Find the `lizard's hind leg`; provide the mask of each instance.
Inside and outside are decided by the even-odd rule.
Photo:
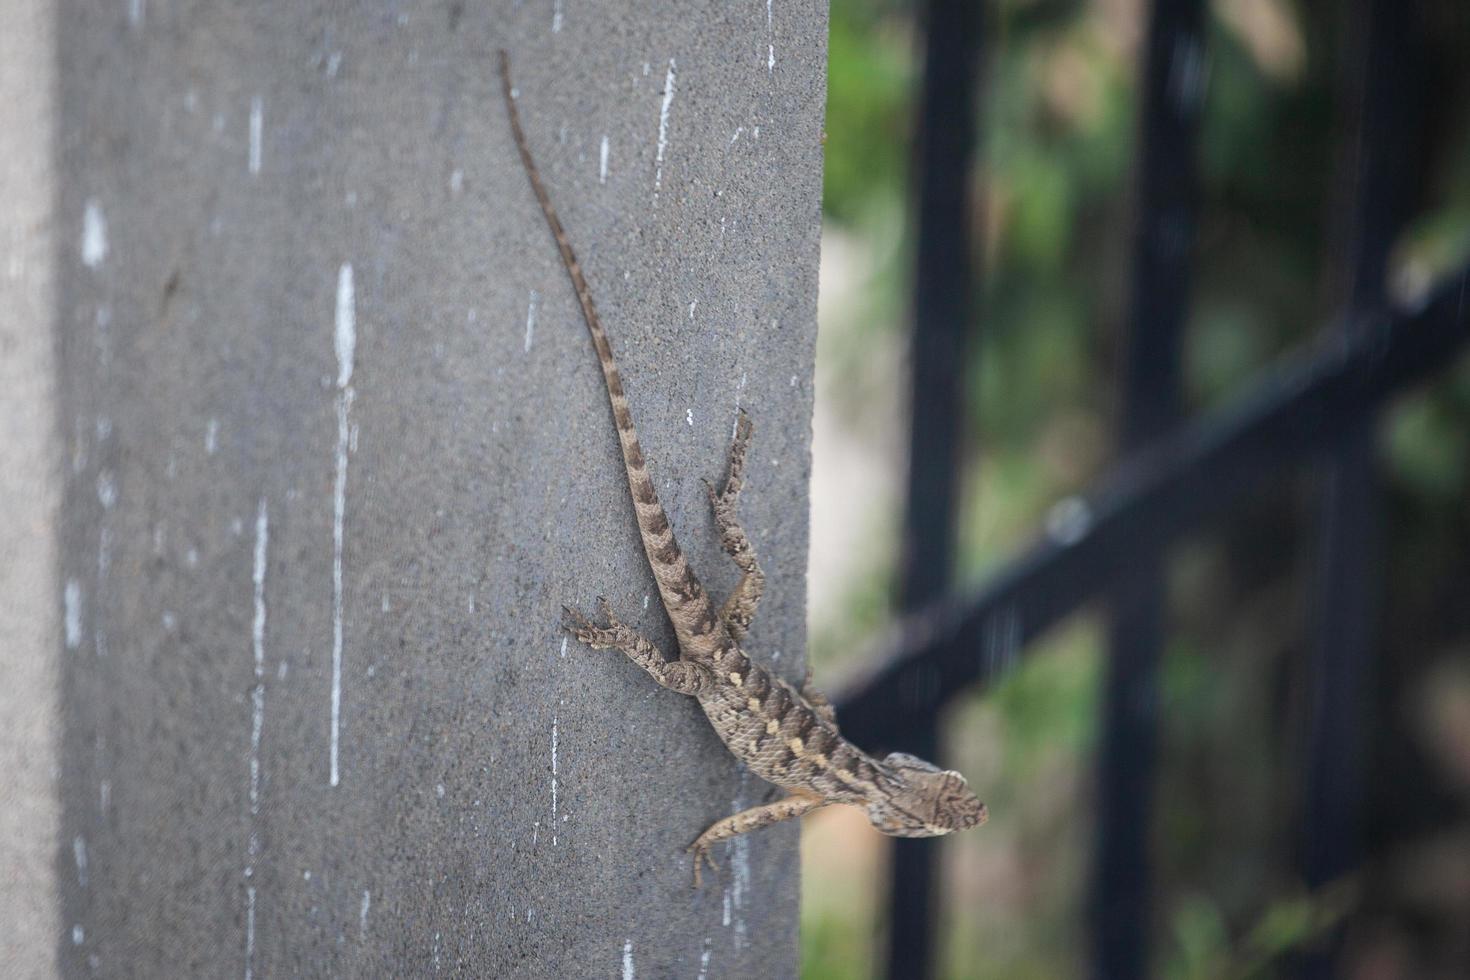
[[[770,825],[801,816],[810,811],[825,805],[828,801],[815,796],[793,794],[769,804],[753,807],[717,821],[704,831],[687,849],[694,857],[694,887],[701,887],[701,867],[705,862],[718,869],[708,851],[713,844]]]
[[[679,693],[694,696],[708,689],[713,683],[713,678],[706,666],[688,660],[668,661],[653,644],[631,627],[616,618],[605,599],[599,598],[599,609],[608,626],[598,626],[571,607],[562,607],[571,621],[566,627],[578,641],[594,649],[618,649],[644,669],[661,685]]]
[[[718,492],[706,481],[706,487],[723,548],[743,572],[741,580],[720,611],[721,619],[737,643],[743,639],[754,617],[763,592],[765,578],[752,545],[736,514],[739,496],[743,488],[745,463],[753,427],[748,415],[742,409],[739,414],[729,456],[729,473],[723,490]]]

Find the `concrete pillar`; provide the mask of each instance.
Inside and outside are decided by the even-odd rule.
[[[60,666],[61,824],[55,849],[63,914],[52,935],[67,976],[791,976],[797,965],[797,827],[764,832],[723,849],[723,874],[695,893],[685,847],[709,822],[764,799],[768,787],[739,770],[692,701],[662,690],[625,658],[564,641],[561,603],[592,611],[598,594],[669,650],[672,639],[640,550],[601,378],[571,290],[512,146],[495,73],[495,49],[510,51],[529,138],[613,338],[651,466],[685,550],[716,596],[738,577],[717,546],[700,478],[720,479],[738,405],[758,426],[743,512],[770,579],[749,648],[793,680],[803,675],[807,500],[825,66],[825,6],[758,3],[390,2],[314,5],[62,0],[59,5],[55,269],[60,450],[66,478],[50,607],[70,616],[50,650]]]

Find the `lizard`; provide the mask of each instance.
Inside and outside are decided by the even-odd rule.
[[[740,409],[729,454],[727,478],[721,491],[704,481],[722,547],[743,574],[733,592],[718,610],[681,550],[649,472],[618,367],[583,272],[531,154],[517,108],[507,53],[500,51],[499,69],[510,128],[524,169],[576,294],[605,382],[641,541],[663,607],[674,629],[679,655],[671,660],[634,628],[619,620],[605,599],[599,599],[601,626],[567,605],[564,627],[587,647],[621,651],[666,689],[695,698],[723,743],[751,772],[789,792],[785,797],[715,821],[685,849],[693,856],[695,888],[700,887],[702,864],[718,869],[709,849],[716,843],[837,803],[864,806],[871,824],[882,833],[902,837],[933,837],[981,825],[989,814],[960,773],[903,753],[891,753],[879,761],[842,737],[832,704],[811,686],[810,671],[799,689],[753,660],[741,649],[764,591],[765,576],[749,537],[736,515],[754,423]]]

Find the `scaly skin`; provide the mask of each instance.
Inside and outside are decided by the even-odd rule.
[[[618,620],[604,601],[600,605],[605,625],[598,625],[568,607],[569,629],[578,640],[596,649],[619,649],[665,687],[696,698],[722,741],[753,773],[791,792],[786,798],[721,819],[706,829],[687,849],[693,854],[696,888],[712,844],[837,802],[865,807],[875,828],[892,836],[938,836],[984,823],[987,812],[960,774],[896,752],[879,762],[841,736],[831,706],[807,684],[800,691],[749,658],[740,647],[763,592],[764,576],[750,541],[735,515],[753,426],[743,410],[739,415],[724,489],[707,488],[723,547],[743,572],[741,582],[718,611],[680,549],[647,467],[611,346],[596,310],[588,284],[532,158],[515,103],[507,54],[500,52],[500,71],[509,121],[524,168],[575,290],[604,378],[644,551],[678,642],[678,658],[670,660],[632,628]]]

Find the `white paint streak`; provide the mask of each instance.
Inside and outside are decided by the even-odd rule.
[[[252,693],[252,720],[249,768],[250,772],[249,800],[251,816],[256,817],[259,811],[260,763],[260,744],[263,725],[265,652],[264,641],[266,622],[266,609],[264,595],[269,529],[268,504],[266,498],[261,498],[258,507],[252,578],[254,590],[254,614],[252,626],[253,671],[255,683]]]
[[[351,263],[344,263],[339,270],[336,304],[334,345],[339,367],[337,383],[339,388],[346,388],[350,383],[354,365],[356,336],[355,329],[355,296],[353,268]]]
[[[707,937],[704,941],[704,948],[701,954],[700,961],[700,967],[697,980],[707,980],[709,963],[711,958],[710,941]]]
[[[688,408],[686,411],[686,419],[687,423],[690,427],[694,427],[694,418],[692,408]]]
[[[666,76],[660,115],[656,157],[656,168],[654,194],[656,200],[661,186],[662,169],[667,146],[669,113],[675,92],[675,60],[671,58]]]
[[[568,637],[563,637],[561,642],[560,653],[561,658],[565,658],[568,646]]]
[[[89,268],[98,268],[105,259],[108,251],[107,228],[106,220],[100,205],[95,198],[89,198],[85,204],[83,220],[83,230],[80,249],[82,262]]]
[[[245,980],[252,980],[253,974],[253,963],[255,948],[255,907],[256,889],[252,886],[247,886],[246,893],[247,900],[246,919],[246,941],[244,974]]]
[[[330,751],[330,786],[338,786],[340,779],[339,753],[340,739],[342,663],[344,630],[343,625],[343,565],[346,485],[349,442],[349,414],[355,392],[350,384],[354,366],[356,337],[355,326],[355,300],[353,270],[350,263],[344,263],[339,270],[336,309],[334,344],[339,368],[337,382],[339,393],[337,408],[338,434],[334,488],[333,563],[333,634]]]
[[[553,838],[552,842],[554,847],[558,845],[557,826],[558,800],[558,716],[554,713],[551,737],[551,807]]]
[[[257,95],[251,98],[249,115],[248,172],[253,176],[260,174],[261,166],[262,134],[263,124],[263,103],[261,97]]]
[[[698,303],[697,299],[690,303],[689,308],[689,318],[691,322],[695,319],[695,313]]]
[[[145,0],[129,0],[129,11],[128,15],[130,26],[135,29],[139,29],[143,26],[145,19]]]
[[[746,937],[746,924],[743,914],[751,878],[750,857],[750,839],[748,835],[740,835],[731,841],[731,884],[729,897],[734,910],[734,944],[736,949],[744,948]],[[746,786],[749,772],[742,767],[740,775],[740,788],[732,803],[732,812],[739,813],[747,808]]]
[[[539,297],[535,290],[530,290],[529,295],[524,344],[524,351],[529,352],[532,347],[538,301]]]
[[[622,980],[635,980],[635,971],[631,939],[626,939],[623,947],[622,968]]]
[[[360,938],[366,937],[368,919],[371,902],[371,895],[369,890],[364,890],[362,896],[359,914],[359,934]]]
[[[768,45],[768,74],[773,72],[775,62],[774,53],[774,45]]]
[[[608,136],[604,135],[601,140],[600,149],[599,176],[599,182],[605,185],[608,173],[608,166],[610,146]]]
[[[217,419],[212,418],[208,421],[205,438],[205,450],[208,455],[213,455],[217,452],[218,446],[218,441],[219,423]]]
[[[80,923],[72,925],[71,938],[73,945],[81,946],[85,941],[85,934],[84,927]]]
[[[88,886],[89,879],[88,870],[88,856],[85,838],[79,835],[73,839],[73,854],[76,867],[79,885],[84,888]]]
[[[80,585],[76,579],[68,579],[64,589],[64,608],[65,642],[68,649],[78,649],[82,640],[82,594]]]
[[[551,31],[558,34],[561,30],[563,22],[563,17],[562,0],[553,0],[553,15]]]

